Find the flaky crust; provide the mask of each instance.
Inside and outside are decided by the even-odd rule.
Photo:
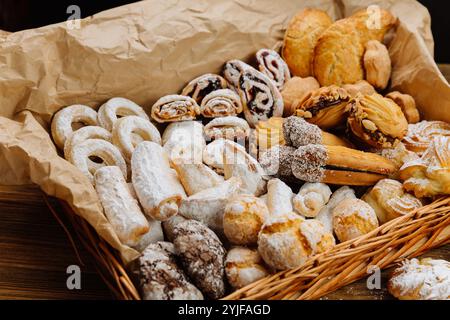
[[[413,192],[418,197],[432,197],[438,195],[446,195],[450,194],[450,137],[442,136],[435,136],[425,152],[420,159],[411,161],[404,164],[400,170],[400,177],[404,182],[403,186],[407,190]]]
[[[316,9],[307,8],[296,14],[290,21],[285,34],[282,53],[283,58],[287,63],[292,74],[296,76],[306,77],[312,75],[311,63],[313,58],[314,48],[316,44],[317,40],[324,30],[332,24],[332,21],[326,12]]]
[[[408,213],[422,206],[421,201],[412,195],[405,192],[403,188],[402,183],[396,180],[388,179],[382,179],[375,186],[364,195],[361,199],[367,202],[375,211],[379,220],[382,224],[388,221]]]
[[[338,85],[355,82],[364,79],[364,72],[362,64],[362,60],[364,52],[364,45],[371,40],[375,40],[382,41],[385,33],[395,24],[396,20],[387,10],[380,9],[380,23],[377,27],[368,28],[368,24],[373,20],[370,15],[366,10],[362,10],[347,18],[335,22],[322,33],[318,40],[314,50],[313,69],[314,75],[321,85],[324,86],[333,84]]]

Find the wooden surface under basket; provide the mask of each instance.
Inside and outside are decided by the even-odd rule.
[[[238,290],[224,298],[225,300],[242,299],[317,299],[346,285],[371,274],[376,266],[381,269],[388,268],[403,259],[416,257],[431,249],[450,242],[450,197],[443,197],[428,205],[408,214],[390,221],[367,234],[337,245],[331,250],[312,257],[301,267],[276,273]],[[97,235],[94,229],[83,219],[77,215],[67,203],[60,201],[61,205],[57,208],[44,196],[48,206],[67,233],[76,251],[76,247],[60,216],[62,212],[68,222],[72,224],[78,237],[83,245],[94,257],[99,274],[113,293],[118,299],[133,300],[139,300],[140,296],[117,251]]]

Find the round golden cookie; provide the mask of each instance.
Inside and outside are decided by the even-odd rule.
[[[51,130],[53,139],[55,143],[60,149],[64,149],[64,145],[66,141],[74,131],[73,126],[76,123],[80,123],[84,125],[91,126],[97,126],[97,112],[91,108],[87,106],[83,105],[71,105],[60,110],[54,115],[51,126]]]
[[[225,207],[223,218],[223,226],[225,235],[231,243],[243,245],[255,244],[258,238],[258,234],[264,222],[269,215],[269,211],[264,201],[252,195],[245,194],[234,196]]]
[[[333,211],[333,228],[336,235],[340,242],[344,242],[358,237],[371,231],[379,226],[376,214],[372,207],[364,201],[359,199],[346,199],[336,206]]]
[[[312,75],[311,65],[313,58],[314,48],[319,37],[325,29],[329,27],[333,22],[326,12],[316,9],[307,8],[297,13],[291,20],[288,25],[284,38],[282,53],[282,56],[288,65],[293,76],[307,77]]]

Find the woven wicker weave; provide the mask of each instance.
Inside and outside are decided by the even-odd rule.
[[[280,272],[253,283],[225,297],[226,300],[235,299],[317,299],[344,286],[368,275],[368,268],[375,265],[381,269],[390,267],[401,259],[416,257],[431,249],[450,242],[450,197],[445,197],[406,215],[387,222],[369,233],[355,239],[336,245],[332,250],[312,257],[301,267]],[[140,299],[139,293],[128,274],[117,252],[98,236],[94,229],[83,219],[78,216],[65,202],[61,202],[61,206],[57,206],[44,195],[45,201],[56,218],[61,223],[76,251],[75,243],[59,215],[64,214],[72,225],[77,237],[86,249],[94,256],[98,272],[117,299],[134,300]]]

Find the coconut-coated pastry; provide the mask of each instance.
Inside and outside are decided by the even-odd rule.
[[[303,77],[307,77],[313,75],[312,64],[314,49],[318,39],[324,30],[329,27],[333,22],[326,12],[316,9],[306,8],[295,15],[289,23],[284,37],[282,55],[288,65],[292,75]]]
[[[377,89],[381,90],[385,89],[389,81],[391,73],[391,62],[388,50],[380,41],[376,40],[369,40],[365,45],[365,52],[363,58],[364,69],[366,74],[366,80]]]
[[[349,135],[357,141],[376,148],[391,148],[396,146],[403,138],[406,134],[408,129],[408,123],[400,107],[392,100],[377,94],[371,95],[358,95],[348,103],[347,108],[349,115],[347,122],[347,130]]]
[[[336,235],[340,242],[344,242],[355,238],[365,234],[373,230],[379,226],[378,220],[374,210],[369,204],[362,200],[358,199],[346,199],[338,204],[333,211],[333,228]]]
[[[277,145],[261,153],[259,158],[259,162],[266,173],[266,174],[275,176],[280,177],[288,177],[292,176],[292,162],[294,153],[297,149],[291,146]]]
[[[421,201],[412,195],[405,192],[401,182],[391,179],[382,179],[373,188],[366,192],[361,199],[367,202],[374,210],[381,224],[406,214],[421,207],[422,205]]]
[[[305,183],[300,189],[297,195],[293,199],[293,205],[296,212],[306,217],[316,217],[319,212],[328,202],[332,193],[330,188],[326,184],[322,183]]]
[[[399,105],[406,118],[409,124],[413,123],[412,124],[416,123],[420,121],[420,115],[413,97],[407,94],[403,94],[397,91],[394,91],[387,94],[386,98],[392,99],[397,105]]]
[[[450,300],[450,265],[449,261],[428,258],[418,259],[414,258],[410,260],[404,260],[399,267],[394,270],[388,282],[387,287],[390,294],[401,300]]]
[[[314,49],[314,57],[312,65],[314,75],[322,86],[339,85],[356,82],[364,79],[364,71],[362,63],[365,50],[365,44],[371,40],[375,40],[382,41],[385,34],[396,22],[396,18],[384,9],[380,9],[376,21],[368,10],[361,10],[349,17],[336,21],[321,34]],[[375,21],[376,25],[372,25]]]
[[[199,105],[205,97],[212,92],[217,90],[224,89],[228,88],[228,83],[224,78],[219,75],[213,74],[208,73],[200,76],[190,81],[182,91],[181,95],[193,98]]]
[[[241,245],[252,245],[256,244],[258,238],[258,234],[265,221],[269,216],[269,211],[265,202],[257,197],[249,194],[240,194],[230,198],[223,213],[223,227],[225,235],[231,243]]]
[[[207,296],[212,299],[220,299],[225,293],[225,279],[224,264],[226,252],[221,242],[215,233],[203,224],[194,220],[186,220],[175,225],[173,229],[173,242],[175,251],[181,262],[187,274],[197,287]]]
[[[269,274],[257,250],[244,247],[237,246],[228,251],[225,261],[225,271],[228,282],[234,289],[239,289],[262,278],[263,278]]]
[[[282,96],[284,104],[284,109],[283,116],[286,117],[293,115],[295,112],[295,106],[300,105],[304,100],[307,95],[311,92],[316,90],[320,88],[320,85],[314,77],[308,77],[302,78],[296,76],[287,81],[281,91]]]
[[[177,266],[175,250],[173,244],[168,242],[158,242],[149,245],[144,251],[137,261],[140,287],[143,300],[203,300],[203,295],[194,285],[190,283],[183,271]]]
[[[450,194],[450,136],[435,136],[425,152],[420,159],[411,161],[404,164],[400,169],[400,178],[403,182],[403,185],[406,190],[414,193],[416,197],[432,197],[438,195],[446,195]]]
[[[160,123],[193,120],[200,114],[200,108],[197,103],[194,99],[188,96],[181,95],[177,95],[173,94],[162,97],[152,106],[151,111],[151,116],[155,121]]]
[[[283,215],[279,215],[269,218],[263,226],[259,234],[258,241],[258,250],[265,263],[271,267],[278,270],[283,270],[298,267],[305,263],[308,258],[315,254],[323,252],[332,248],[335,244],[335,240],[332,234],[326,231],[320,221],[314,219],[306,220],[300,216],[293,213]]]
[[[450,124],[442,121],[431,121],[423,120],[415,124],[409,124],[407,133],[403,140],[406,148],[420,155],[424,153],[435,136],[450,136]]]
[[[351,97],[346,90],[335,85],[322,87],[306,96],[302,103],[295,106],[295,115],[305,118],[309,122],[317,125],[323,129],[328,129],[333,128],[345,122],[346,116],[345,108]]]

